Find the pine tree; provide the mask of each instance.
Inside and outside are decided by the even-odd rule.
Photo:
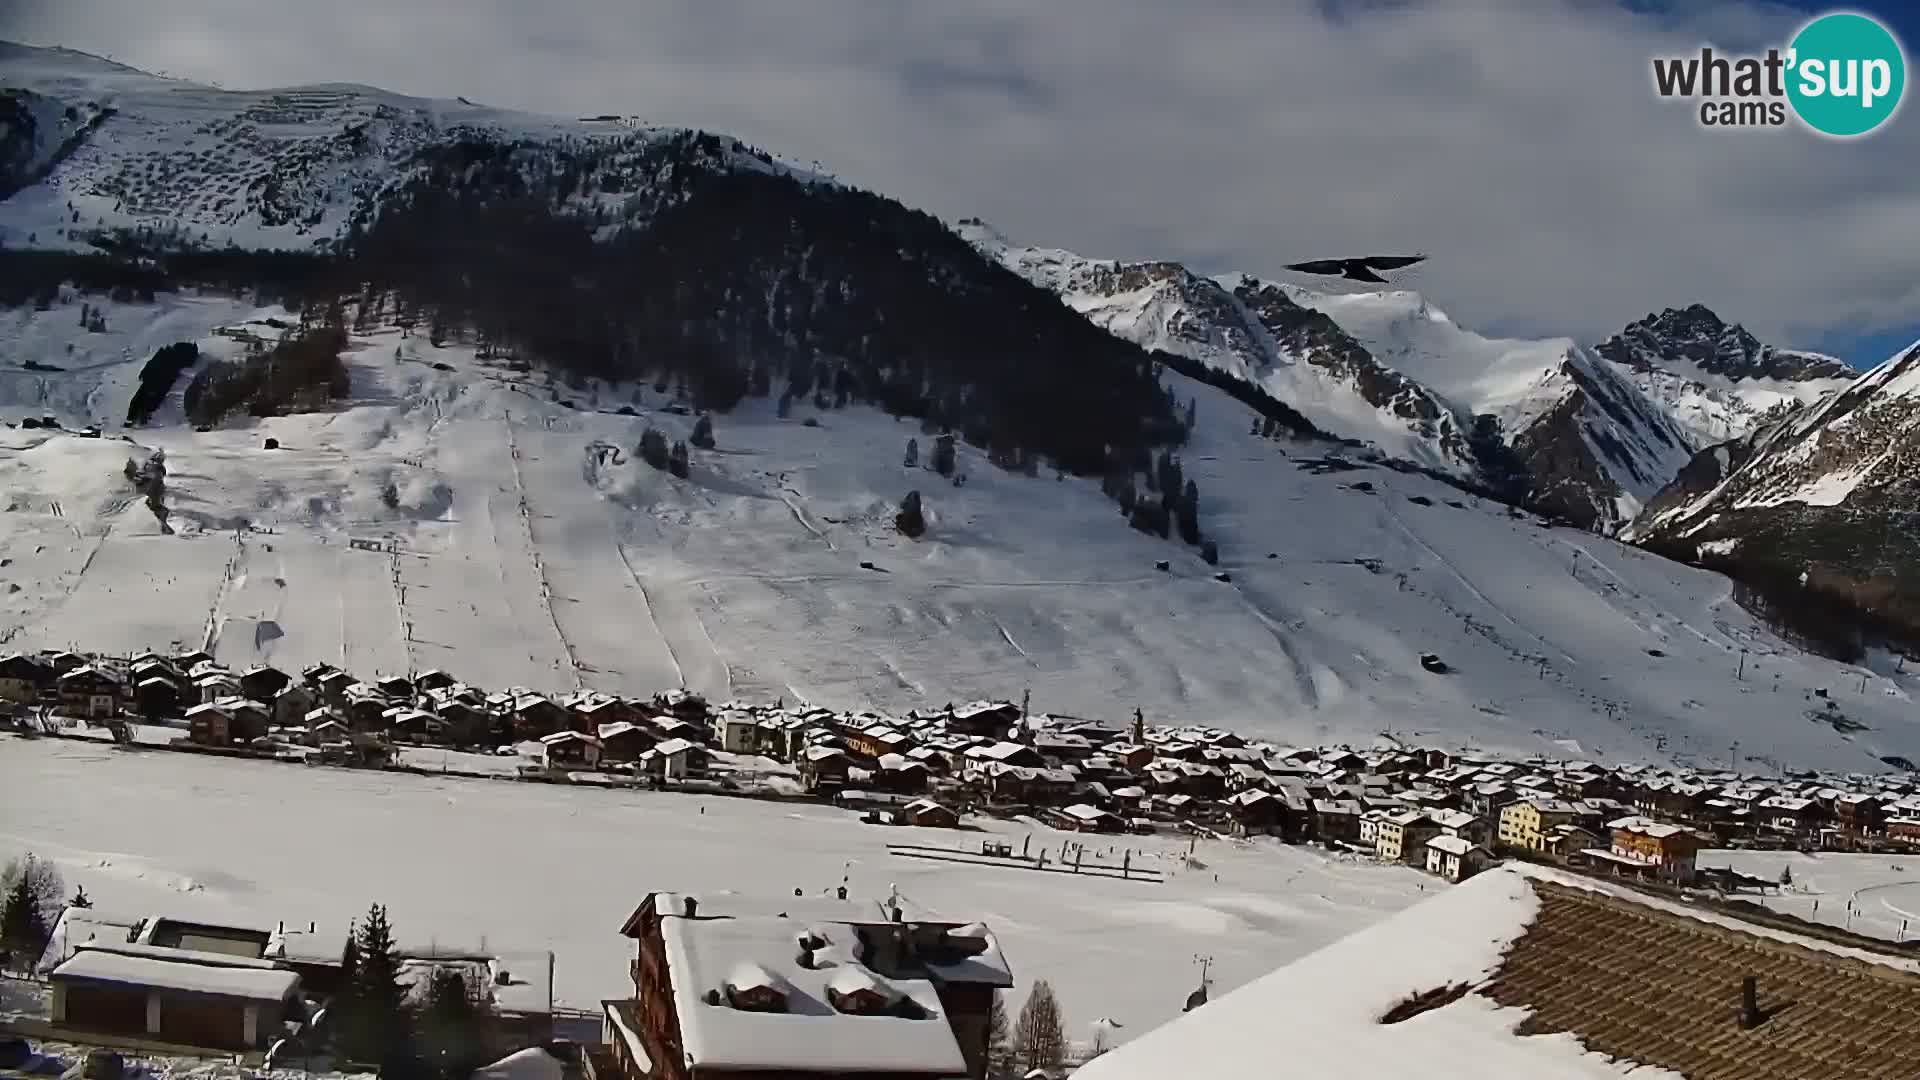
[[[918,440],[910,437],[907,443],[904,465],[909,468],[917,466],[919,458]]]
[[[653,468],[665,471],[668,467],[671,454],[665,435],[656,429],[649,427],[643,433],[638,450],[640,458]]]
[[[1201,558],[1209,565],[1217,565],[1219,557],[1217,543],[1210,539],[1204,541],[1201,545]]]
[[[919,490],[909,492],[900,505],[900,509],[895,519],[896,528],[905,536],[916,539],[925,533],[926,527]]]
[[[1194,431],[1197,421],[1197,398],[1189,400],[1184,420],[1185,429],[1190,434]]]
[[[54,864],[28,853],[8,863],[0,876],[0,950],[17,970],[30,970],[46,949],[65,897],[64,885]]]
[[[486,1023],[483,1011],[474,991],[458,971],[440,967],[431,975],[419,1017],[419,1048],[427,1068],[434,1074],[447,1080],[463,1080],[486,1061],[480,1048],[485,1044]]]
[[[1010,1025],[1003,996],[997,989],[993,994],[987,1021],[987,1080],[1012,1080],[1016,1068],[1011,1041]]]
[[[933,467],[942,477],[951,477],[954,473],[956,465],[956,452],[955,437],[951,434],[942,434],[936,439],[933,455]]]
[[[1177,509],[1178,528],[1182,540],[1189,545],[1197,545],[1202,540],[1198,520],[1198,494],[1197,485],[1191,478],[1186,484]]]
[[[403,1064],[412,1052],[411,1023],[406,1007],[406,991],[399,979],[399,963],[384,907],[375,903],[357,926],[353,959],[353,975],[347,986],[349,1009],[339,1029],[341,1049],[352,1060],[379,1064],[383,1067]]]
[[[1067,1048],[1064,1023],[1058,1002],[1048,982],[1041,980],[1035,983],[1014,1027],[1012,1042],[1016,1068],[1023,1075],[1035,1069],[1056,1070],[1064,1063]]]
[[[685,442],[675,441],[672,445],[669,456],[668,465],[668,471],[677,478],[686,479],[690,473],[689,451]]]
[[[690,436],[690,442],[692,446],[705,450],[712,450],[715,446],[711,414],[703,413],[697,420]]]

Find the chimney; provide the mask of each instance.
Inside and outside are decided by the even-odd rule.
[[[697,914],[698,902],[697,898],[691,896],[683,897],[683,906],[685,918],[694,918]]]
[[[1743,977],[1741,987],[1741,1009],[1739,1022],[1742,1029],[1751,1029],[1757,1027],[1763,1019],[1757,1000],[1757,977],[1751,975]]]

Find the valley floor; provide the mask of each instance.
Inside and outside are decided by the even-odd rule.
[[[1447,886],[1421,872],[1269,842],[1199,841],[1190,863],[1186,838],[1098,837],[1098,848],[1132,849],[1134,865],[1165,871],[1165,884],[906,859],[888,853],[889,842],[976,848],[983,835],[1057,850],[1070,836],[1041,826],[988,822],[989,834],[872,826],[845,810],[673,793],[584,792],[543,785],[451,780],[123,750],[68,741],[0,740],[0,859],[30,851],[56,861],[70,888],[83,887],[102,912],[341,926],[374,902],[385,903],[400,938],[556,953],[556,999],[585,1009],[630,992],[630,944],[617,930],[647,890],[738,891],[773,896],[829,892],[846,877],[855,897],[883,898],[897,885],[911,916],[936,915],[989,922],[1007,951],[1019,984],[1013,1006],[1036,979],[1047,979],[1060,994],[1074,1040],[1090,1041],[1094,1020],[1117,1020],[1122,1041],[1175,1016],[1200,978],[1195,956],[1211,956],[1214,993],[1223,993]]]

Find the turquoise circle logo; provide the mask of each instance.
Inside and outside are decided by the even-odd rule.
[[[1790,44],[1787,61],[1790,71],[1787,95],[1795,114],[1814,131],[1844,139],[1869,133],[1884,124],[1896,112],[1905,88],[1905,59],[1899,43],[1888,29],[1870,17],[1852,13],[1835,13],[1818,17],[1801,29]]]

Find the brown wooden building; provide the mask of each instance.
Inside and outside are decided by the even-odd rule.
[[[865,1080],[908,1080],[985,1075],[988,1019],[995,993],[1013,981],[992,934],[983,926],[898,921],[874,904],[798,897],[756,903],[727,895],[723,911],[690,896],[653,892],[621,928],[635,943],[632,999],[604,1002],[604,1029],[619,1080],[765,1080],[857,1076]]]
[[[203,1048],[238,1051],[262,1049],[283,1034],[282,1021],[301,1018],[298,974],[274,962],[218,953],[146,945],[86,943],[50,974],[52,1022],[61,1027]]]

